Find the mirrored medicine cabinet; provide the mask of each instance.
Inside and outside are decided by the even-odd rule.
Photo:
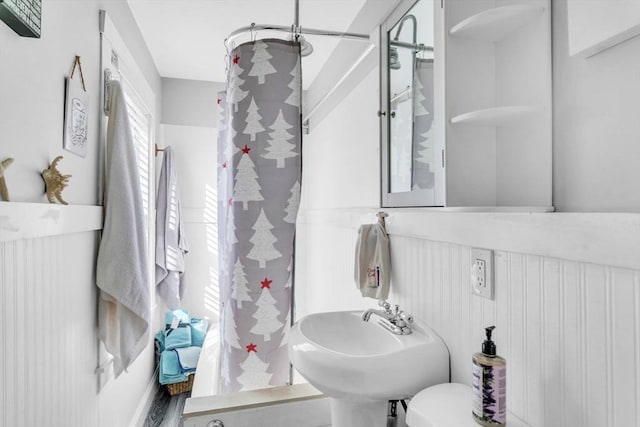
[[[381,206],[386,207],[449,207],[472,208],[505,207],[532,211],[551,209],[551,39],[550,0],[507,0],[479,1],[403,0],[380,27],[381,88],[380,92],[381,146]]]

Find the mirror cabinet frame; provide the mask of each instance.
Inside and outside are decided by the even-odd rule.
[[[433,190],[417,190],[398,192],[391,192],[390,155],[390,120],[389,81],[390,77],[389,70],[389,33],[412,8],[417,4],[419,0],[402,0],[396,8],[380,26],[380,107],[379,111],[380,121],[381,161],[380,165],[381,173],[381,207],[439,207],[444,206],[444,181],[445,177],[444,168],[444,151],[442,155],[442,173],[437,173],[437,179],[441,180],[439,184],[443,192],[438,196],[435,204],[428,201],[433,198]],[[434,137],[444,139],[443,131],[437,131],[443,128],[442,124],[437,123],[436,117],[441,117],[440,113],[433,119]],[[439,38],[437,34],[438,26],[438,17],[434,11],[434,35],[435,41]],[[435,69],[434,87],[443,86],[437,82],[441,74]],[[437,102],[441,94],[436,94],[435,104],[437,109],[444,108],[444,105]],[[440,54],[436,46],[434,46],[434,56]],[[434,66],[438,68],[437,61]],[[435,91],[441,92],[440,88]]]

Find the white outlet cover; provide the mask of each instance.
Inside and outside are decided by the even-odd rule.
[[[476,295],[493,300],[494,298],[493,262],[494,254],[492,249],[471,248],[470,271],[470,277],[471,291]],[[478,260],[484,261],[484,285],[482,279],[482,270],[478,268]]]

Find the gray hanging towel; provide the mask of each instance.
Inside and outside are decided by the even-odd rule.
[[[156,244],[155,253],[156,289],[158,294],[170,310],[176,310],[180,308],[186,285],[185,274],[185,256],[188,252],[189,248],[185,233],[183,220],[174,154],[171,146],[165,146],[164,155],[158,185],[156,204]]]
[[[363,296],[378,299],[387,299],[390,285],[390,261],[389,238],[382,221],[375,224],[365,224],[361,225],[358,231],[358,239],[356,244],[355,259],[355,277],[356,287],[359,288]]]

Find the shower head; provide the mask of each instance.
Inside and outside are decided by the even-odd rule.
[[[299,40],[301,46],[300,47],[301,50],[300,53],[303,58],[312,54],[314,50],[313,45],[304,38],[303,36],[298,36],[298,42]]]
[[[416,44],[417,36],[417,21],[414,15],[409,14],[405,16],[404,16],[399,23],[398,28],[395,35],[394,40],[398,40],[404,24],[407,20],[411,20],[413,24],[412,40],[414,44]]]
[[[407,20],[411,20],[413,24],[412,40],[414,45],[416,44],[417,34],[417,21],[414,15],[408,14],[403,17],[400,21],[397,28],[395,36],[392,40],[397,43],[404,24]],[[399,59],[398,51],[396,47],[390,47],[389,54],[389,69],[397,70],[401,68],[401,65]]]
[[[395,70],[401,69],[401,65],[399,61],[399,57],[397,48],[393,47],[390,47],[389,52],[389,68]]]

